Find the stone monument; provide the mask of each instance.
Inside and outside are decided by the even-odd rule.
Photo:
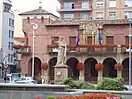
[[[54,67],[54,79],[55,83],[60,83],[64,81],[62,80],[65,80],[68,76],[68,66],[66,64],[66,59],[67,47],[66,42],[64,38],[65,37],[62,37],[58,39],[60,40],[56,42],[58,45],[58,49],[57,62],[55,66]]]

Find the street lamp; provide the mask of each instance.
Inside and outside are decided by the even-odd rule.
[[[35,33],[34,35],[35,30],[39,29],[38,28],[38,24],[34,23],[30,23],[32,24],[33,35],[32,38],[33,42],[32,49],[33,53],[32,51],[32,76],[34,79],[34,45]]]
[[[131,31],[132,33],[131,29],[132,19],[129,19],[128,21],[130,30],[129,37],[129,89],[131,86],[131,38],[132,36]]]

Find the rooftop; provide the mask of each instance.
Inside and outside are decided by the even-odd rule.
[[[43,9],[41,8],[43,7],[39,7],[38,9],[33,10],[21,13],[18,15],[37,15],[50,14],[49,12]]]
[[[69,26],[67,25],[71,26],[72,24],[73,26],[78,25],[85,23],[91,22],[99,24],[128,24],[128,19],[124,19],[112,20],[87,20],[73,19],[66,20],[64,19],[59,19],[49,24],[46,25],[49,26],[58,26],[62,25],[67,26],[65,25]]]

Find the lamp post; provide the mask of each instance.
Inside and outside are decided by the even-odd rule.
[[[30,23],[32,24],[32,28],[33,32],[32,30],[33,34],[32,39],[33,40],[32,49],[33,53],[32,51],[32,76],[34,79],[34,45],[35,33],[34,35],[35,30],[39,29],[38,28],[38,24],[34,23]]]
[[[131,86],[131,38],[132,36],[131,31],[132,33],[131,29],[132,19],[129,19],[128,21],[130,30],[129,37],[129,89]]]

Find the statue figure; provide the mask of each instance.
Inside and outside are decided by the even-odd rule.
[[[66,42],[64,38],[62,37],[58,40],[60,41],[57,41],[59,47],[58,48],[58,52],[57,61],[57,65],[64,65],[65,63],[66,56],[67,48]]]

